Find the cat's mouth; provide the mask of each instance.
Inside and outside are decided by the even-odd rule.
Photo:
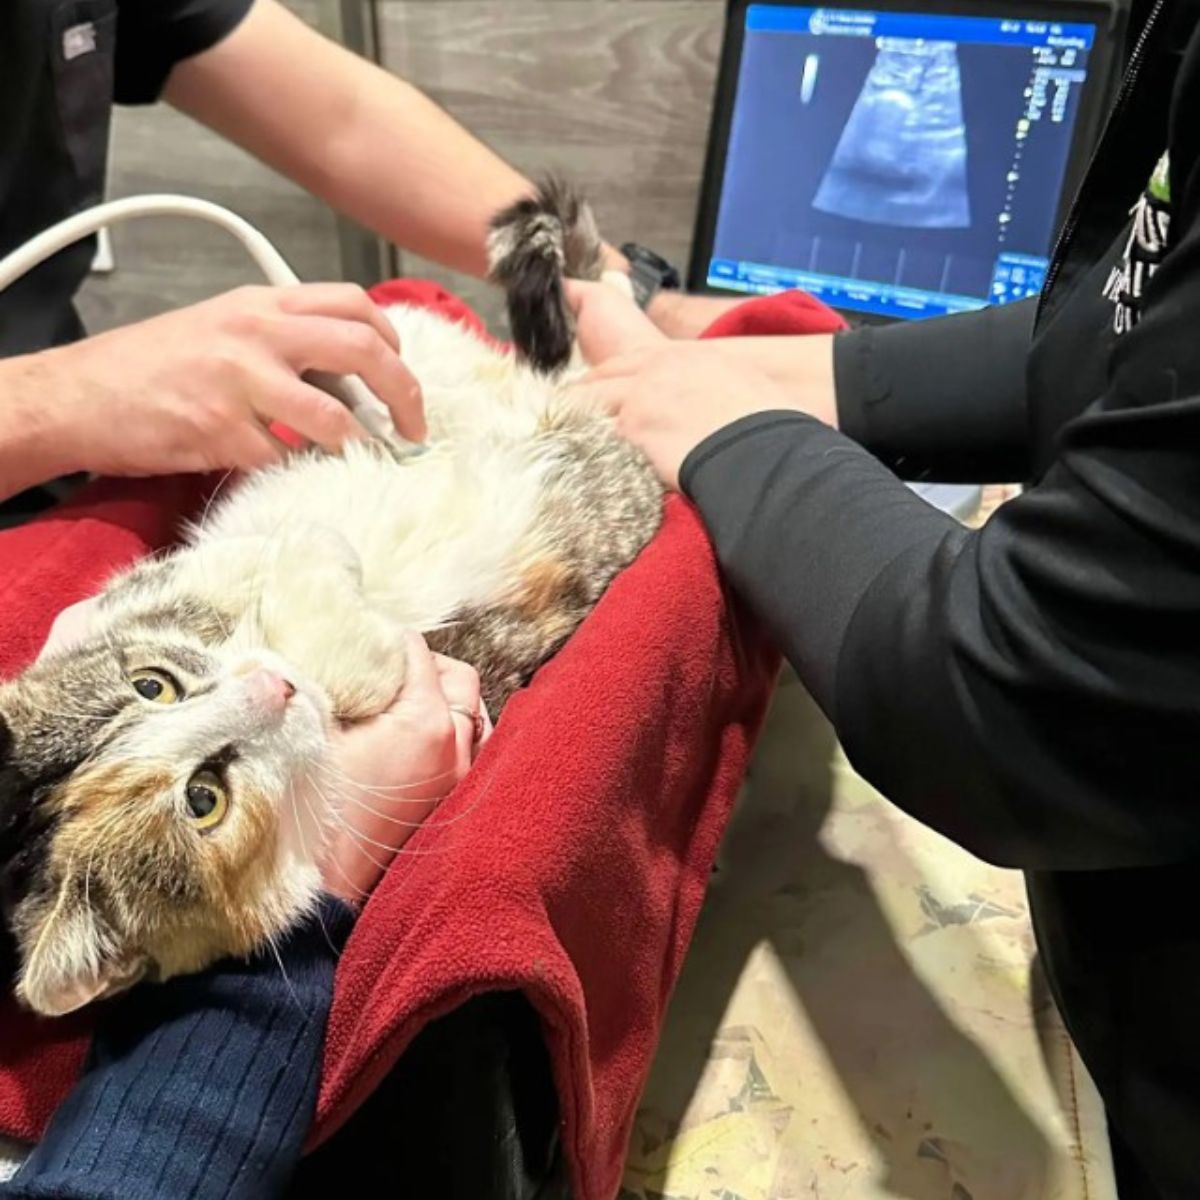
[[[323,860],[331,826],[334,822],[332,794],[336,789],[336,764],[329,758],[330,738],[338,727],[326,692],[293,669],[285,660],[264,652],[235,666],[232,672],[241,692],[247,726],[257,730],[253,738],[267,758],[273,759],[279,772],[272,790],[279,813],[282,860],[316,867]]]

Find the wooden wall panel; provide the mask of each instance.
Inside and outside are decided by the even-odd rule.
[[[721,0],[391,0],[380,5],[380,41],[384,64],[418,85],[517,167],[532,175],[554,169],[581,183],[595,205],[604,233],[611,241],[640,240],[683,264],[688,251],[705,146],[724,5]],[[500,306],[486,288],[405,255],[405,273],[430,275],[450,283],[494,318]]]

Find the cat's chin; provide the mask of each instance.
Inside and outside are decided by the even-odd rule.
[[[320,735],[323,741],[327,742],[330,735],[338,726],[329,697],[317,686],[301,678],[296,678],[293,685],[296,690],[290,704],[296,715],[307,721]]]

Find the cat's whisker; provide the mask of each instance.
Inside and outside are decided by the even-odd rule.
[[[269,552],[277,561],[282,553],[283,541],[281,537],[285,524],[285,517],[281,515],[276,522],[271,537],[265,539],[257,570],[263,570]],[[266,621],[264,615],[264,609],[269,589],[260,586],[252,611],[252,618],[254,625],[262,634],[265,642]]]
[[[365,901],[371,893],[361,888],[349,876],[331,853],[327,853],[325,861],[331,862],[346,883]],[[316,825],[320,826],[322,822],[303,790],[300,795],[303,800],[306,810]],[[297,828],[304,846],[303,834],[300,826],[298,811],[296,807],[296,791],[294,782],[288,782],[293,808],[297,818]],[[309,785],[320,794],[328,809],[331,811],[331,803],[317,788],[315,781],[308,777]],[[325,931],[327,940],[335,954],[339,953],[329,939],[327,930]],[[305,849],[306,856],[310,853]],[[316,859],[309,859],[315,863]]]
[[[113,714],[109,712],[83,707],[73,712],[49,708],[26,696],[23,700],[24,705],[33,711],[41,715],[52,719],[59,720],[90,722],[110,720]]]
[[[341,877],[346,886],[358,895],[359,899],[365,904],[372,894],[371,891],[363,888],[354,880],[353,880],[345,869],[337,859],[333,859],[332,864],[334,868]]]
[[[288,778],[288,795],[292,815],[304,855],[307,860],[315,865],[319,862],[310,852],[303,831],[303,823],[301,819],[298,806],[294,779]],[[309,805],[309,815],[315,823],[319,823],[315,815]]]
[[[103,625],[101,628],[101,636],[105,646],[113,656],[119,658],[120,656],[113,634],[111,625]]]
[[[440,829],[453,824],[471,814],[484,803],[494,785],[495,777],[491,775],[485,782],[477,798],[460,813],[444,822],[427,823],[434,829]],[[424,848],[414,848],[407,844],[398,851],[398,857],[414,858],[421,857],[432,857],[453,852],[457,848],[453,845]]]
[[[283,979],[298,1010],[302,1013],[307,1013],[287,973],[282,957],[279,952],[274,935],[268,935],[266,943],[278,965]]]
[[[381,811],[346,793],[342,798],[346,802],[379,819],[408,829],[419,829],[428,824],[450,824],[459,818],[454,818],[448,821],[440,823],[434,823],[427,820],[419,820],[415,821],[393,816]],[[435,806],[443,800],[446,796],[437,796],[420,802]],[[412,804],[418,801],[407,801]]]
[[[88,858],[87,865],[85,869],[84,882],[84,899],[85,907],[90,909],[90,884],[97,846],[93,846]]]
[[[396,793],[409,791],[434,785],[454,776],[458,768],[451,768],[436,775],[404,784],[391,785],[371,784],[355,779],[335,764],[316,762],[312,764],[324,773],[332,782],[349,786],[366,794],[377,796],[382,799],[391,799]],[[422,803],[429,797],[415,797],[407,802],[414,803]]]
[[[85,704],[77,704],[72,711],[49,707],[27,694],[22,697],[22,703],[33,711],[52,717],[66,719],[77,719],[81,717],[108,719],[112,717],[113,712],[102,707]]]
[[[314,857],[309,849],[303,830],[303,825],[298,806],[294,779],[288,778],[288,797],[290,802],[291,814],[305,859],[315,866],[320,864],[318,858]],[[316,817],[306,799],[306,807],[315,824],[319,824],[318,818]]]
[[[365,853],[364,846],[369,845],[380,849],[391,855],[397,854],[402,846],[391,845],[372,838],[356,828],[342,816],[337,807],[321,789],[315,780],[308,776],[310,785],[326,805],[332,819],[346,831],[356,842],[360,843],[360,848]],[[382,871],[387,869],[387,863],[380,863],[368,854],[367,857]]]
[[[294,780],[289,778],[288,785],[288,793],[293,819],[305,858],[316,866],[318,861],[309,851],[303,830],[303,822],[300,817],[296,796],[296,792]],[[317,921],[323,936],[335,960],[340,959],[340,952],[330,936],[328,929],[318,908],[316,912]],[[309,814],[315,823],[319,823],[308,804]]]
[[[331,863],[346,884],[365,902],[370,897],[370,891],[362,888],[349,875],[331,851],[327,857],[327,861]],[[320,819],[315,812],[307,796],[301,791],[301,796],[304,801],[307,810],[314,821],[319,823]],[[316,783],[309,778],[310,787],[316,788]],[[328,808],[330,801],[323,797]]]
[[[342,798],[375,817],[403,827],[414,829],[428,828],[433,829],[444,829],[458,823],[470,815],[478,805],[479,801],[473,803],[461,812],[442,820],[435,819],[431,816],[423,820],[413,821],[391,816],[349,795]],[[432,804],[434,809],[444,801],[450,793],[420,801]],[[408,803],[418,803],[414,799]]]
[[[38,708],[34,710],[39,715],[55,721],[72,722],[83,724],[93,724],[103,722],[110,719],[106,716],[78,713],[56,712],[51,710]]]
[[[230,468],[223,475],[207,498],[199,521],[192,527],[197,538],[205,532],[206,525],[211,513],[214,503],[222,489],[234,473],[234,468]]]
[[[379,812],[371,806],[344,794],[344,799],[348,800],[369,813],[402,826],[415,828],[444,829],[456,824],[468,817],[482,804],[492,787],[493,780],[489,779],[473,802],[461,811],[443,820],[428,818],[418,822],[408,822]],[[395,853],[416,856],[441,851],[411,850],[406,842]],[[340,789],[345,786],[355,787],[359,786],[342,771],[342,780],[330,780]],[[338,769],[331,764],[323,763],[318,760],[311,765],[324,769],[328,773]],[[412,798],[405,803],[428,803],[429,799]],[[451,793],[447,793],[433,801],[439,805]],[[455,773],[451,771],[443,774],[441,778]]]

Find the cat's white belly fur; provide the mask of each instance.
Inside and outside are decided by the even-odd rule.
[[[404,359],[422,385],[429,428],[428,451],[399,464],[353,445],[340,457],[302,457],[253,477],[216,505],[192,536],[201,548],[236,538],[272,538],[310,526],[334,531],[347,541],[362,562],[365,596],[404,625],[427,631],[442,624],[467,605],[493,603],[514,576],[514,557],[525,551],[548,464],[538,460],[531,436],[561,390],[559,385],[538,377],[466,330],[423,310],[398,305],[385,313],[399,334]]]

